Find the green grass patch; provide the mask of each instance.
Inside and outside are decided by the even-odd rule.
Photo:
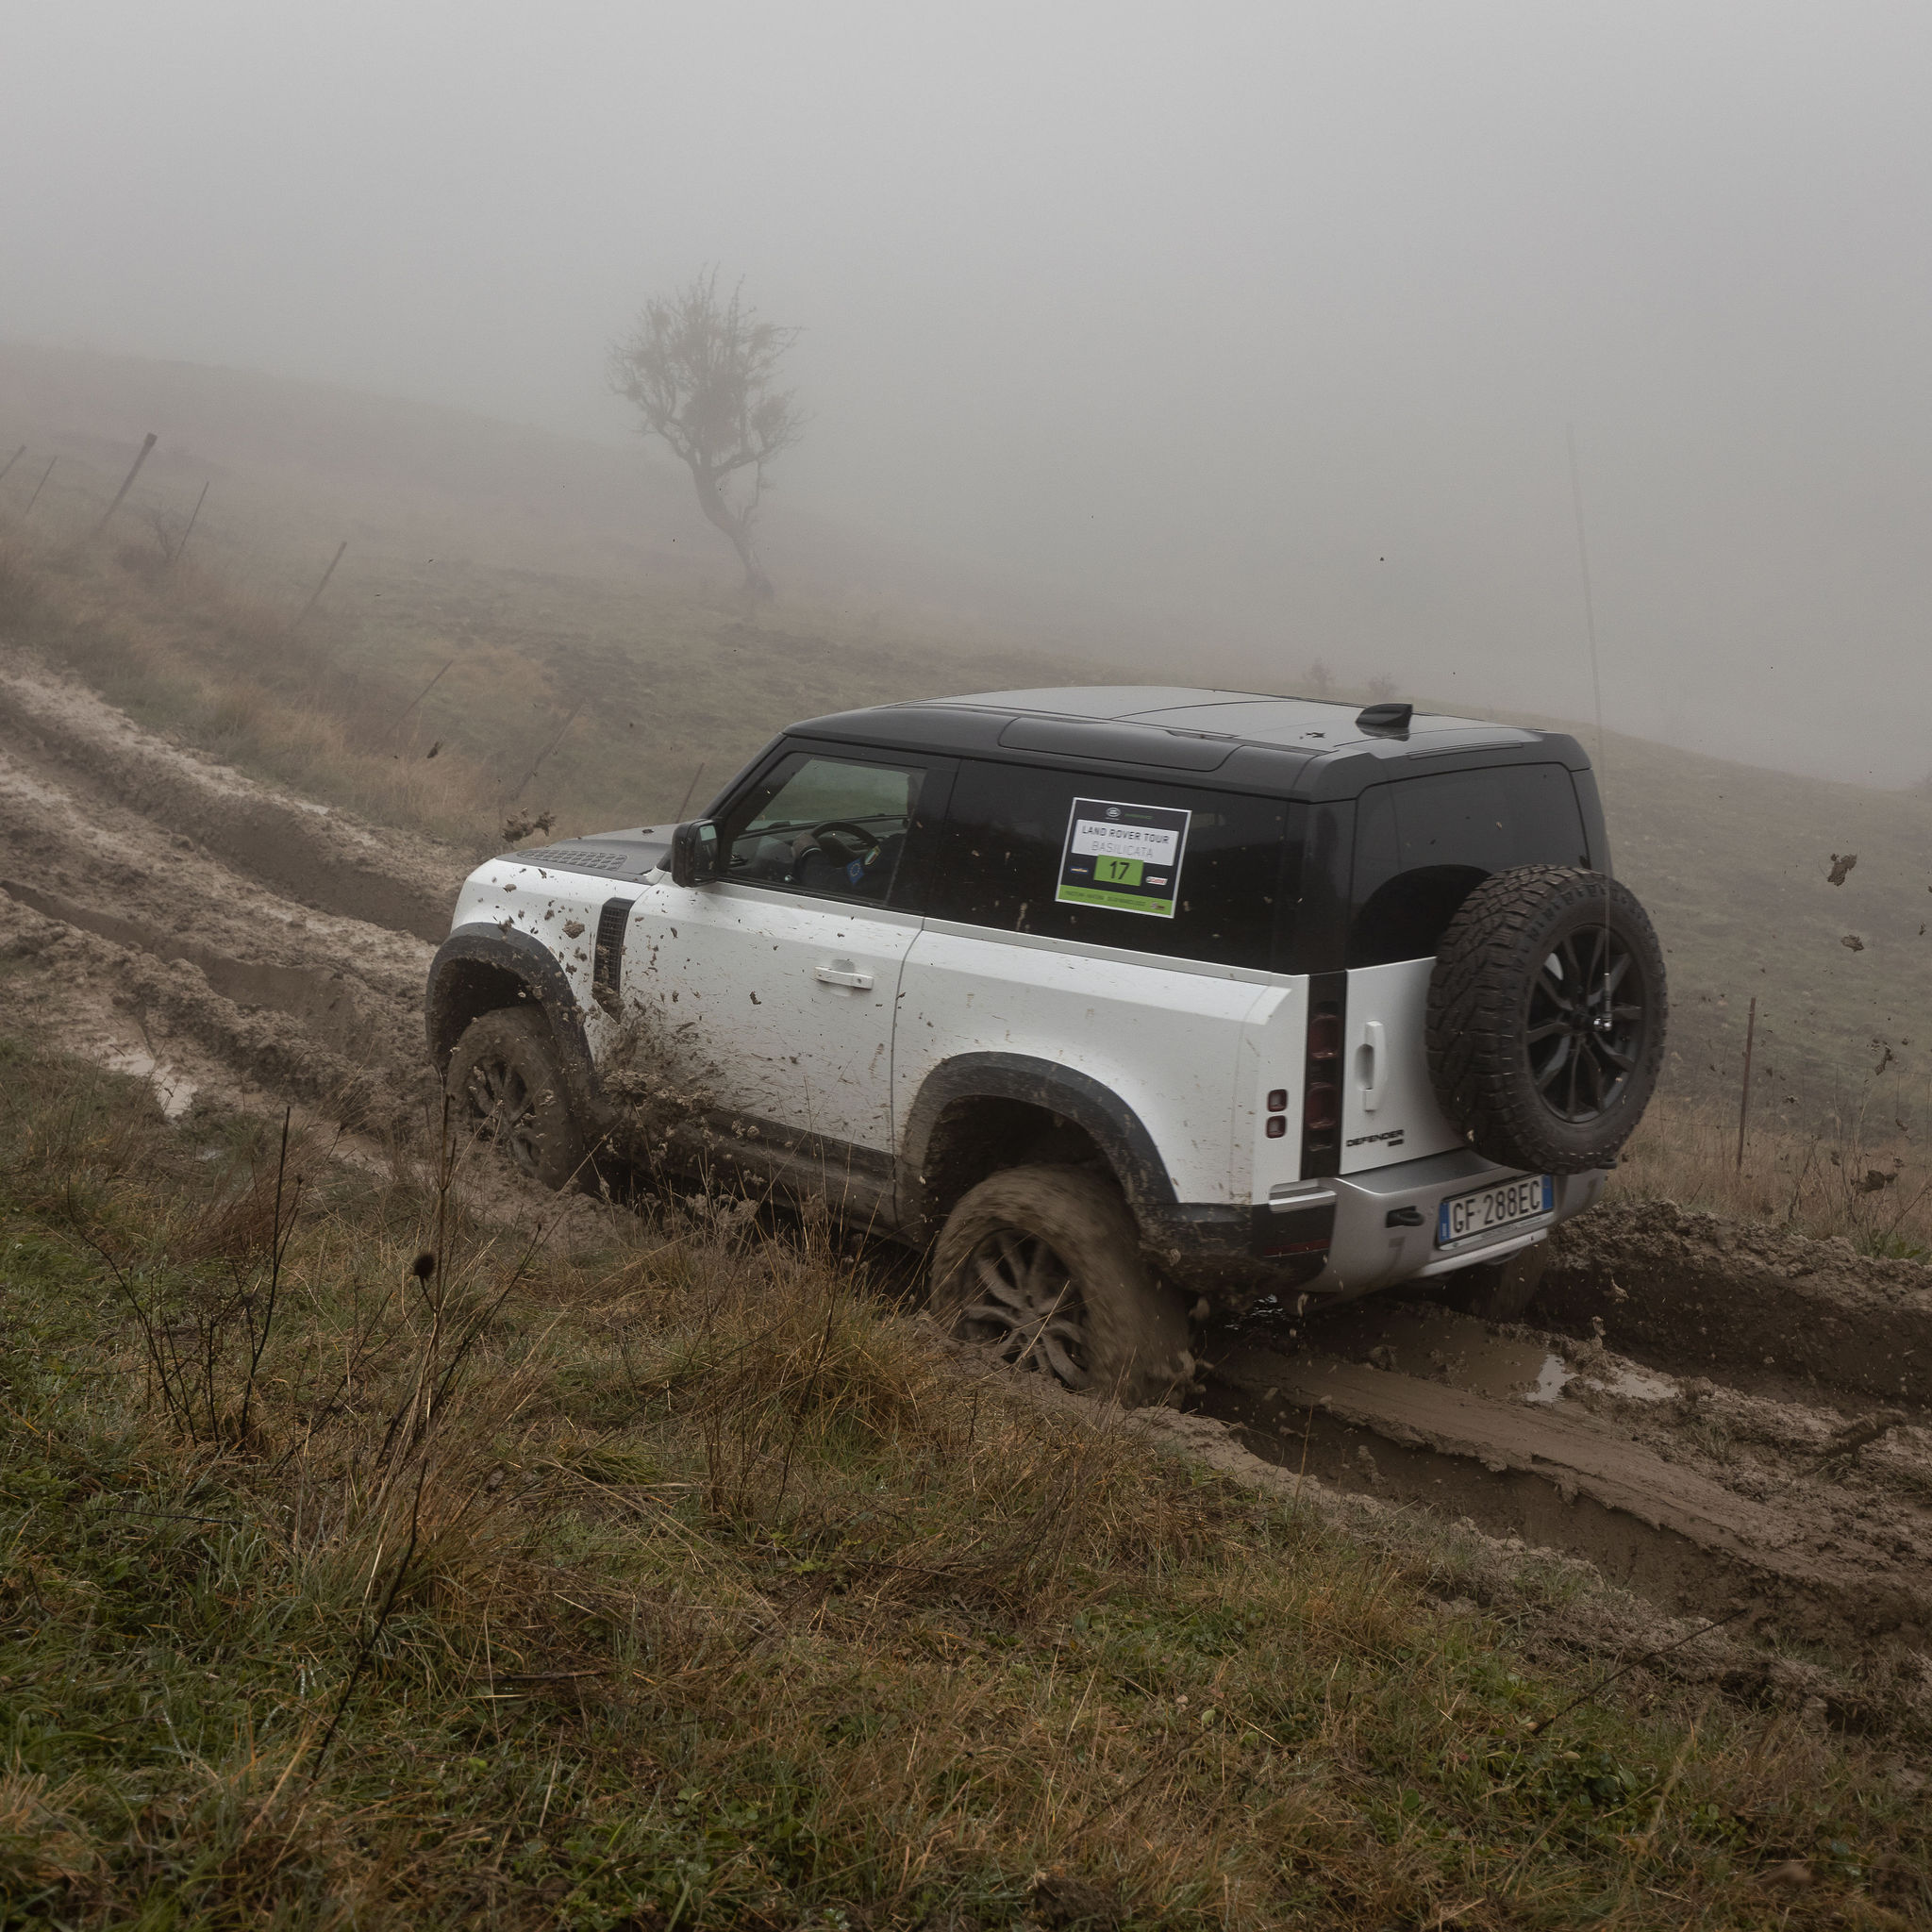
[[[1928,1907],[1926,1823],[1857,1745],[1829,1741],[1785,1715],[1647,1691],[1532,1730],[1595,1677],[1527,1662],[1504,1623],[1434,1614],[1428,1576],[1285,1507],[1158,1456],[1097,1414],[1044,1414],[954,1370],[846,1266],[805,1239],[712,1246],[635,1224],[600,1249],[556,1253],[471,1219],[457,1189],[346,1170],[259,1124],[194,1112],[167,1124],[143,1087],[10,1041],[0,1058],[0,1315],[7,1338],[0,1500],[0,1924],[26,1926],[258,1926],[1728,1925],[1780,1921],[1894,1925]],[[1763,1872],[1805,1859],[1803,1890],[1767,1889]]]

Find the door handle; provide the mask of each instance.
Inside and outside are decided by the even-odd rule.
[[[1386,1077],[1386,1038],[1384,1023],[1370,1021],[1364,1024],[1362,1047],[1368,1061],[1363,1083],[1362,1106],[1364,1112],[1374,1112],[1378,1108],[1383,1094]]]
[[[815,969],[815,977],[820,983],[855,991],[871,991],[874,985],[874,976],[869,973],[856,971],[848,964],[822,965]]]

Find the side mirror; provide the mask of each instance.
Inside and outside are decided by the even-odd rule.
[[[708,820],[695,820],[678,824],[674,830],[671,847],[671,871],[674,883],[682,886],[697,886],[712,882],[719,874],[720,843],[716,824]]]

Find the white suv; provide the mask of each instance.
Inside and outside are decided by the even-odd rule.
[[[934,1309],[956,1328],[1073,1386],[1154,1400],[1190,1373],[1190,1320],[1274,1298],[1298,1306],[1507,1260],[1592,1203],[1655,1085],[1667,1017],[1662,956],[1641,907],[1611,877],[1594,779],[1574,739],[1466,720],[1201,689],[1101,688],[994,693],[865,709],[795,724],[765,749],[697,820],[507,853],[472,874],[429,978],[429,1045],[456,1104],[551,1186],[623,1168],[701,1175],[706,1186],[822,1198],[841,1216],[932,1250]]]

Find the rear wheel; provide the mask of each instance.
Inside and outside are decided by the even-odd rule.
[[[480,1016],[464,1031],[450,1060],[447,1081],[453,1114],[479,1137],[495,1141],[518,1171],[556,1191],[593,1179],[589,1143],[572,1109],[566,1083],[543,1017],[526,1007],[495,1010]]]
[[[1154,1275],[1141,1254],[1131,1211],[1112,1183],[1084,1168],[1042,1165],[1004,1170],[965,1193],[949,1215],[934,1250],[931,1309],[949,1334],[989,1347],[1019,1371],[1050,1375],[1068,1388],[1140,1407],[1175,1399],[1192,1378],[1188,1319],[1179,1295]]]

